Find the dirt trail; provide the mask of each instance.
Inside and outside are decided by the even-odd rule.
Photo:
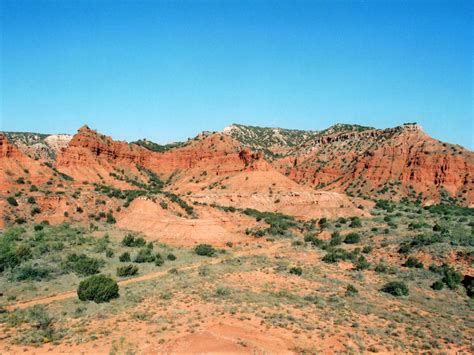
[[[232,258],[239,257],[266,254],[271,253],[275,251],[285,243],[275,243],[268,247],[261,248],[237,252],[226,258],[214,258],[206,260],[202,262],[189,265],[178,268],[170,268],[165,270],[154,272],[141,276],[120,281],[118,281],[118,285],[122,286],[139,282],[150,280],[167,275],[171,269],[175,269],[179,271],[187,271],[199,268],[201,266],[217,264]],[[15,309],[24,309],[36,305],[47,304],[72,298],[77,297],[77,291],[75,290],[43,297],[42,297],[5,306],[6,311],[11,311]]]

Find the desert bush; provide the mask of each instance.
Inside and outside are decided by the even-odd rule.
[[[36,281],[41,281],[50,277],[50,269],[46,267],[39,266],[35,266],[30,264],[25,264],[27,265],[22,265],[15,269],[11,277],[11,281],[23,281],[27,280]]]
[[[161,255],[162,254],[157,253],[157,255],[155,257],[155,265],[158,266],[162,266],[165,262],[165,261]]]
[[[142,250],[141,248],[136,256],[135,255],[134,262],[139,263],[155,262],[155,255],[153,255],[153,253],[151,249],[147,248],[142,248]]]
[[[402,265],[409,268],[423,268],[423,263],[419,261],[419,260],[414,257],[409,257],[405,263]]]
[[[36,202],[35,198],[31,196],[29,198],[28,196],[27,202],[30,204],[35,204]]]
[[[197,255],[211,257],[215,255],[216,254],[216,250],[211,245],[205,244],[200,244],[196,246],[194,250]]]
[[[101,267],[102,267],[106,264],[103,260],[90,257],[84,254],[77,255],[76,253],[68,255],[67,259],[65,263],[65,268],[76,273],[77,275],[82,276],[86,276],[93,275],[99,273]]]
[[[146,241],[142,238],[144,237],[137,237],[132,234],[129,233],[123,238],[121,243],[123,246],[130,247],[142,247],[146,245]]]
[[[171,253],[167,255],[167,259],[171,261],[173,261],[177,259],[175,255]]]
[[[291,267],[289,271],[289,273],[294,275],[301,276],[303,272],[302,268],[300,267]]]
[[[357,233],[350,233],[345,236],[344,243],[348,244],[352,244],[359,243],[361,238],[360,239],[360,235]]]
[[[431,286],[432,289],[435,290],[440,290],[444,288],[444,283],[440,280],[438,280],[434,282]]]
[[[368,254],[373,250],[373,246],[369,245],[367,245],[363,247],[362,252],[362,253],[367,254]]]
[[[366,258],[362,255],[361,254],[357,260],[354,265],[356,270],[364,270],[369,268],[370,266],[370,265]]]
[[[106,222],[110,224],[115,224],[116,222],[116,221],[112,213],[110,211],[108,214],[107,212],[106,218]]]
[[[346,290],[345,295],[350,297],[354,296],[358,294],[358,290],[357,289],[354,285],[350,284],[348,284]]]
[[[130,254],[129,252],[126,252],[122,253],[119,257],[119,261],[122,262],[130,262],[131,260]]]
[[[409,294],[409,290],[407,285],[403,282],[399,281],[393,281],[387,283],[382,287],[381,291],[388,293],[394,296],[405,296]]]
[[[467,294],[470,298],[474,298],[474,277],[469,275],[465,275],[462,281],[462,283],[466,290]]]
[[[119,298],[119,288],[117,282],[110,277],[105,275],[94,275],[80,282],[77,292],[79,299],[83,301],[93,301],[97,303],[107,302],[115,298]]]
[[[351,217],[351,221],[349,225],[349,227],[353,228],[357,228],[362,226],[362,225],[361,221],[359,217]]]
[[[31,215],[33,216],[37,214],[41,213],[41,209],[38,207],[33,207],[31,210]]]
[[[7,202],[12,206],[16,207],[18,206],[18,202],[17,201],[14,197],[10,196],[11,197],[7,197]]]
[[[137,266],[130,264],[126,265],[117,267],[117,271],[116,272],[117,276],[122,277],[133,276],[137,274],[139,269],[138,268]]]
[[[330,246],[336,246],[341,244],[342,242],[342,238],[339,232],[336,231],[331,234]]]
[[[333,263],[337,262],[341,260],[347,260],[352,258],[353,256],[351,253],[345,250],[340,248],[335,248],[337,249],[331,249],[321,260],[327,263]]]
[[[435,273],[439,274],[443,276],[441,280],[447,286],[451,289],[455,289],[460,285],[463,278],[462,274],[458,272],[453,268],[450,266],[446,264],[442,264],[441,266],[434,265],[430,265],[429,270]]]

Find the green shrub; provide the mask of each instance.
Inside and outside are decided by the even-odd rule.
[[[331,234],[330,246],[336,246],[341,244],[342,242],[342,238],[339,232],[336,231]]]
[[[158,253],[155,258],[155,265],[158,266],[162,266],[165,262],[165,261],[161,255],[161,254]]]
[[[96,274],[100,272],[100,268],[104,266],[105,262],[103,260],[90,257],[84,254],[77,255],[76,253],[68,255],[65,265],[66,269],[74,272],[80,276],[87,276]]]
[[[38,207],[33,207],[31,211],[31,215],[33,216],[37,214],[41,213],[41,209]]]
[[[116,272],[117,276],[122,277],[133,276],[137,274],[139,269],[138,268],[137,266],[130,264],[126,265],[117,267],[117,271]]]
[[[440,280],[436,281],[431,285],[431,287],[434,291],[435,290],[442,290],[444,287],[444,283]]]
[[[122,253],[119,257],[119,261],[122,262],[130,262],[131,260],[130,254],[129,252],[126,252]]]
[[[115,298],[119,298],[119,288],[117,282],[108,276],[104,275],[94,275],[80,282],[77,292],[79,299],[83,301],[93,301],[97,303],[107,302]]]
[[[462,283],[466,290],[467,294],[470,298],[474,298],[474,277],[469,275],[465,275],[463,281],[462,279]]]
[[[359,217],[351,217],[351,221],[349,225],[349,227],[353,228],[357,228],[362,226],[362,225],[361,221]]]
[[[407,285],[404,282],[398,281],[387,282],[382,288],[381,291],[388,293],[394,296],[405,296],[409,294],[409,290]]]
[[[292,267],[291,269],[290,267],[289,273],[294,275],[301,276],[303,272],[302,268],[300,267]]]
[[[200,244],[196,246],[194,250],[197,255],[211,257],[215,255],[216,254],[216,250],[210,245],[206,244]]]
[[[45,267],[39,266],[34,266],[30,264],[22,265],[15,269],[12,275],[12,280],[17,281],[24,281],[26,280],[39,281],[50,278],[50,269]]]
[[[443,282],[451,289],[455,289],[461,284],[462,278],[462,274],[459,273],[454,270],[446,270],[442,279]]]
[[[337,262],[341,260],[347,260],[352,258],[353,256],[351,253],[343,249],[338,248],[334,249],[331,249],[321,260],[327,263],[333,263]]]
[[[451,289],[455,289],[460,285],[463,278],[462,274],[458,273],[455,269],[450,266],[446,264],[442,264],[441,266],[434,265],[430,265],[429,270],[443,276],[441,280],[443,282]]]
[[[369,268],[370,266],[370,265],[366,258],[362,255],[360,255],[355,264],[355,266],[354,264],[356,270],[364,270]]]
[[[148,248],[142,248],[142,250],[141,248],[136,256],[135,255],[134,262],[139,263],[155,262],[155,255],[153,255],[152,250]]]
[[[142,238],[144,237],[136,237],[132,234],[128,233],[122,240],[122,245],[128,247],[142,247],[146,245],[146,241]]]
[[[110,224],[115,224],[116,222],[116,221],[112,213],[110,211],[108,214],[107,212],[106,218],[106,222]]]
[[[13,197],[9,196],[11,197],[7,197],[7,202],[12,206],[17,207],[18,205],[18,204],[17,200]]]
[[[344,243],[349,244],[354,244],[360,242],[360,235],[357,233],[350,233],[348,234],[347,234],[344,240]]]
[[[27,202],[30,204],[35,204],[36,202],[35,198],[31,196],[29,198],[28,196]]]
[[[171,253],[167,255],[167,259],[171,261],[173,261],[177,259],[175,255]]]
[[[423,268],[423,263],[419,261],[419,260],[414,257],[409,257],[405,263],[402,265],[409,268]]]
[[[345,295],[350,297],[355,296],[358,294],[358,291],[356,287],[351,284],[348,284],[346,290]]]

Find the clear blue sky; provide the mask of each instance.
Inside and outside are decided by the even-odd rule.
[[[414,121],[421,123],[429,134],[439,139],[473,148],[473,1],[282,1],[157,1],[68,0],[44,1],[1,0],[1,79],[0,98],[1,130],[74,133],[84,123],[118,139],[132,140],[145,137],[161,142],[185,139],[203,130],[219,130],[233,122],[256,125],[306,129],[322,129],[339,122],[364,124],[382,128]]]

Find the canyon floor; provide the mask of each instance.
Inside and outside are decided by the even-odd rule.
[[[15,227],[5,230],[3,235],[13,249],[30,255],[22,267],[3,273],[1,277],[0,353],[187,353],[191,352],[288,353],[378,352],[409,353],[429,351],[451,353],[472,351],[472,339],[474,334],[472,290],[460,283],[464,275],[472,275],[473,252],[470,235],[474,221],[472,210],[458,207],[424,208],[411,203],[389,204],[368,207],[361,216],[301,220],[281,213],[229,208],[217,204],[196,206],[203,219],[189,220],[190,226],[199,230],[185,239],[176,238],[170,244],[169,231],[163,224],[172,225],[173,221],[160,222],[144,230],[145,234],[127,229],[127,218],[117,225],[105,224],[39,224]],[[119,282],[119,297],[105,303],[85,302],[78,299],[77,286],[85,276],[98,272],[111,275]],[[228,239],[203,238],[205,228],[212,230],[217,226],[229,235]],[[408,294],[389,293],[385,286],[394,280],[407,286]],[[117,267],[135,265],[138,269],[136,275],[117,277]],[[130,211],[154,211],[149,201],[142,199]],[[453,281],[442,264],[455,265],[459,277]],[[196,247],[205,243],[210,253],[198,255]],[[71,255],[82,255],[86,266],[75,263]],[[444,285],[440,291],[432,287],[437,281]],[[233,222],[234,232],[224,226]],[[150,259],[140,259],[140,255],[153,255]],[[90,271],[89,265],[96,265],[99,269]],[[155,262],[157,253],[164,262]],[[265,235],[257,232],[267,228]]]

